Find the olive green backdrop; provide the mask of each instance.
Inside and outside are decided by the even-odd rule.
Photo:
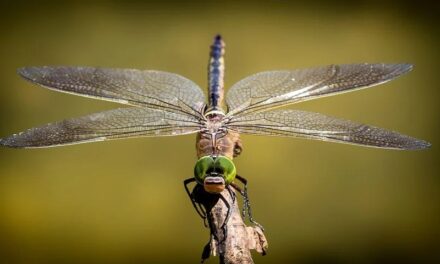
[[[193,80],[204,88],[207,84],[208,49],[214,35],[221,32],[226,42],[226,88],[251,73],[274,69],[292,69],[338,63],[383,62],[409,62],[416,65],[411,73],[379,87],[290,106],[294,108],[319,112],[399,131],[432,142],[431,150],[412,152],[383,150],[305,140],[243,136],[244,152],[236,161],[238,172],[250,180],[249,190],[255,218],[265,226],[270,248],[267,257],[255,256],[256,263],[388,263],[392,261],[403,263],[434,263],[440,242],[439,115],[439,52],[438,7],[418,1],[413,5],[402,3],[365,2],[303,3],[284,1],[246,2],[143,2],[121,1],[97,2],[46,2],[32,3],[8,1],[0,5],[0,136],[5,136],[44,123],[112,108],[118,105],[49,91],[21,80],[15,73],[17,67],[35,65],[80,65],[163,70],[178,73]],[[209,234],[194,211],[183,189],[182,180],[191,176],[195,160],[194,135],[175,137],[134,139],[37,150],[0,149],[0,263],[197,263]],[[210,259],[209,263],[217,263],[218,259]]]

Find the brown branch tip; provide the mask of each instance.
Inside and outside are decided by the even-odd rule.
[[[221,264],[243,264],[254,263],[250,251],[255,250],[262,255],[265,255],[268,247],[268,243],[262,229],[258,226],[246,226],[242,218],[234,191],[225,190],[220,194],[222,199],[216,199],[215,203],[212,207],[204,203],[203,206],[208,209],[207,217],[210,228],[211,236],[210,242],[205,248],[202,258],[202,264],[210,255],[215,256],[219,256]],[[228,210],[230,215],[228,220]]]

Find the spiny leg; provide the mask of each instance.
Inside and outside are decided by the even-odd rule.
[[[230,218],[232,214],[232,207],[234,206],[236,197],[234,192],[230,186],[229,185],[225,188],[228,190],[229,194],[231,197],[232,202],[232,206],[230,205],[226,199],[222,196],[221,198],[224,198],[221,200],[223,200],[228,208],[228,212],[223,225],[226,225]]]
[[[202,252],[201,263],[204,263],[206,259],[208,259],[210,257],[211,253],[211,242],[209,241],[204,247]]]
[[[189,178],[184,180],[184,185],[186,192],[191,200],[192,204],[196,211],[202,218],[204,222],[205,227],[207,226],[206,221],[207,216],[205,211],[201,208],[197,207],[198,204],[200,206],[195,200],[193,196],[188,187],[189,184],[196,181],[194,178]],[[209,258],[210,254],[210,242],[208,242],[204,247],[202,252],[201,263],[204,263],[205,260]]]
[[[223,243],[226,240],[227,236],[227,224],[232,214],[232,207],[234,204],[231,206],[225,197],[221,194],[219,194],[219,198],[223,201],[227,208],[227,213],[224,221],[221,227],[224,236],[223,237],[222,241],[219,241],[219,244]],[[233,191],[228,188],[228,191],[233,195]],[[235,197],[236,196],[231,196],[231,199],[235,199]]]
[[[244,186],[243,190],[236,185],[231,185],[235,188],[242,194],[244,200],[244,204],[243,213],[243,215],[246,210],[247,212],[249,221],[257,226],[261,228],[262,231],[264,231],[264,227],[253,219],[251,207],[249,198],[247,192],[247,183],[248,183],[247,179],[244,178],[239,175],[236,175],[236,179],[237,179],[242,182]]]
[[[192,203],[192,204],[196,211],[203,220],[204,222],[205,227],[207,227],[206,221],[207,217],[207,216],[206,212],[200,204],[195,201],[195,199],[190,191],[188,187],[188,183],[189,184],[196,181],[194,178],[189,178],[185,180],[184,181],[184,186],[187,193]]]
[[[244,197],[245,195],[243,189],[234,183],[229,184],[235,189]],[[248,204],[244,203],[241,214],[243,218],[246,218],[247,206],[247,205]]]
[[[212,212],[210,211],[207,215],[207,221],[209,225],[210,231],[210,236],[219,244],[223,243],[226,239],[227,233],[226,223],[227,223],[230,217],[231,213],[230,206],[227,200],[220,194],[216,195],[217,198],[222,200],[225,204],[227,208],[228,211],[223,224],[221,228],[223,232],[223,237],[221,241],[218,235],[214,230],[216,230],[212,217]],[[210,257],[211,253],[211,243],[212,241],[210,237],[210,241],[206,244],[202,252],[202,256],[201,263],[203,263]]]
[[[243,217],[246,217],[246,212],[248,215],[249,221],[251,217],[249,214],[250,207],[250,203],[249,198],[247,192],[247,179],[244,178],[239,175],[236,175],[236,177],[239,181],[243,183],[243,189],[242,189],[237,185],[233,186],[236,188],[239,188],[241,195],[243,196],[244,202],[242,213]]]
[[[184,181],[184,186],[187,193],[197,213],[204,219],[206,218],[206,212],[203,210],[199,210],[200,207],[197,207],[198,203],[195,200],[195,199],[190,191],[188,187],[188,183],[189,184],[196,181],[194,178],[189,178],[185,180]]]
[[[235,201],[235,197],[236,199],[234,192],[230,187],[229,185],[225,188],[227,189],[229,194],[231,197],[232,202],[234,205]]]
[[[213,236],[216,241],[219,241],[219,239],[215,231],[214,233],[213,230],[215,230],[215,227],[213,223],[211,212],[208,215],[208,222],[210,230],[210,234]]]

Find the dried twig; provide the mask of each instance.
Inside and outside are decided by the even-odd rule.
[[[203,206],[208,210],[208,220],[211,232],[211,238],[209,247],[204,250],[209,250],[210,254],[214,256],[219,255],[221,264],[241,264],[254,263],[251,254],[250,250],[255,250],[261,254],[265,255],[268,245],[267,241],[260,227],[256,226],[246,226],[240,213],[237,200],[235,196],[235,192],[231,192],[224,190],[221,194],[225,200],[219,199],[218,195],[210,201],[203,202]],[[231,217],[227,220],[225,228],[223,225],[227,217],[228,209],[227,203],[231,206]],[[209,257],[209,254],[205,253],[203,258]]]

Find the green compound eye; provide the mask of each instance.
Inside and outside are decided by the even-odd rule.
[[[236,174],[236,169],[234,164],[231,159],[228,158],[224,156],[219,156],[215,161],[215,168],[220,171],[221,171],[225,180],[225,184],[228,185],[234,181]]]
[[[197,161],[197,162],[194,169],[194,174],[195,178],[198,183],[203,185],[205,177],[207,176],[207,172],[213,170],[214,166],[214,159],[210,156],[205,156],[201,158]]]
[[[226,185],[229,185],[235,179],[236,173],[236,169],[234,164],[231,159],[224,156],[212,157],[214,156],[204,156],[198,160],[195,166],[194,170],[194,174],[195,178],[198,183],[203,185],[204,181],[206,177],[211,175],[211,173],[216,173],[220,176],[224,178]]]

